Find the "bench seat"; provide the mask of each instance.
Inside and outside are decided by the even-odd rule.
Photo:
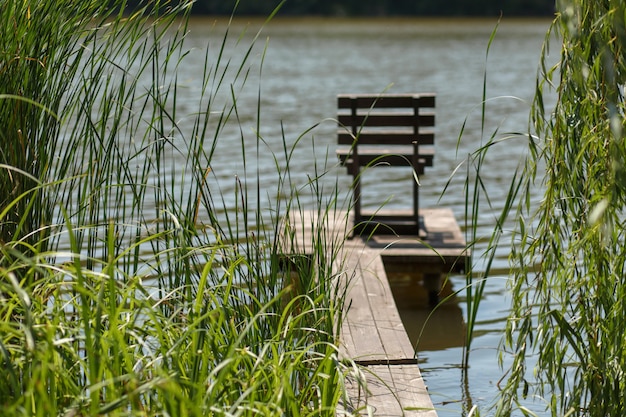
[[[379,147],[367,147],[361,146],[358,151],[360,164],[364,166],[370,166],[375,163],[378,166],[393,166],[397,167],[406,166],[410,166],[412,157],[414,154],[413,147],[409,146],[392,148],[390,147],[383,148]],[[421,150],[418,156],[418,164],[416,173],[420,175],[424,173],[424,167],[433,167],[434,153],[434,149],[427,149]],[[341,163],[349,170],[354,161],[352,157],[353,152],[351,147],[339,147],[336,152]]]

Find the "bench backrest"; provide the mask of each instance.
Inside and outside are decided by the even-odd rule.
[[[412,145],[417,141],[417,145],[434,145],[434,120],[435,94],[387,94],[377,95],[355,94],[340,94],[338,98],[338,121],[341,128],[338,134],[338,145]]]

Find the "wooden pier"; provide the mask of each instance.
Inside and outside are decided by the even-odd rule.
[[[465,262],[465,241],[450,209],[422,209],[421,214],[428,233],[427,243],[414,236],[373,235],[366,238],[352,235],[353,218],[345,212],[326,214],[323,219],[317,219],[318,215],[311,212],[295,212],[290,214],[286,227],[291,231],[290,252],[301,254],[312,254],[315,229],[320,227],[324,228],[324,239],[342,244],[341,252],[333,267],[335,274],[347,290],[344,319],[340,332],[340,352],[344,359],[350,359],[360,366],[358,374],[347,376],[348,398],[336,415],[359,413],[363,415],[436,417],[437,415],[420,372],[416,354],[402,323],[385,270],[387,265],[400,265],[424,271],[424,285],[431,286],[430,291],[437,293],[442,274],[461,269]],[[367,380],[365,386],[358,381]]]

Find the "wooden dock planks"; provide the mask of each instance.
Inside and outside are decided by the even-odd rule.
[[[385,272],[383,263],[378,250],[369,248],[358,238],[346,244],[344,248],[343,268],[346,272],[345,276],[348,280],[348,296],[346,302],[348,307],[341,333],[341,346],[344,350],[345,356],[354,360],[358,363],[364,365],[399,364],[416,363],[413,347],[407,335],[398,312]],[[354,276],[349,276],[353,270]]]
[[[323,239],[343,248],[332,269],[347,287],[346,309],[340,333],[340,353],[344,359],[349,359],[358,364],[367,382],[366,391],[353,377],[347,376],[348,399],[337,415],[356,411],[364,415],[387,416],[405,416],[437,417],[420,372],[412,345],[401,321],[386,274],[383,260],[403,264],[429,271],[433,268],[444,273],[463,270],[468,253],[459,227],[451,210],[445,208],[421,209],[424,223],[428,231],[428,241],[424,242],[416,236],[375,235],[365,238],[352,236],[353,217],[343,211],[322,214],[307,211],[290,213],[287,225],[291,241],[289,246],[299,254],[313,255],[313,239]],[[319,229],[323,229],[323,234],[319,235]]]
[[[384,262],[397,263],[406,263],[418,265],[422,268],[426,266],[433,266],[444,272],[452,271],[461,273],[465,268],[465,260],[470,257],[470,252],[466,247],[465,240],[458,225],[451,209],[447,208],[430,208],[420,210],[429,239],[423,241],[414,236],[373,235],[367,240],[367,245],[372,248],[385,249],[381,252]]]
[[[373,415],[379,417],[393,416],[422,417],[437,417],[437,415],[417,365],[373,365],[363,369],[367,383],[365,390],[360,387],[352,378],[348,378],[347,385],[349,397],[342,409],[338,411],[337,415],[352,414],[358,409],[361,415]]]
[[[384,269],[379,250],[367,247],[360,238],[345,243],[342,267],[346,274],[348,288],[346,301],[347,308],[340,335],[340,348],[343,357],[351,359],[361,366],[367,383],[365,389],[351,378],[347,378],[348,401],[343,407],[350,412],[357,410],[364,415],[385,416],[409,416],[436,417],[437,415],[420,372],[414,350],[400,318]],[[353,275],[347,271],[353,271]]]

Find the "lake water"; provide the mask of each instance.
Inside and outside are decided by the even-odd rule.
[[[550,21],[502,19],[487,58],[487,45],[498,20],[419,20],[409,19],[343,20],[317,19],[273,20],[264,30],[251,54],[248,79],[245,86],[235,85],[239,115],[245,137],[250,138],[249,175],[254,182],[258,175],[261,188],[271,196],[278,185],[272,152],[281,153],[283,139],[289,147],[309,128],[320,123],[313,131],[306,133],[294,153],[291,169],[295,183],[315,174],[315,162],[336,174],[341,189],[347,192],[351,178],[335,167],[336,125],[331,119],[336,116],[336,95],[340,93],[378,93],[433,92],[437,94],[435,163],[421,179],[421,207],[445,206],[453,209],[458,221],[462,224],[465,198],[462,175],[452,181],[445,195],[440,194],[457,165],[489,138],[497,128],[501,132],[527,132],[529,111],[542,44]],[[461,369],[465,308],[462,295],[436,312],[426,326],[417,349],[422,372],[440,416],[458,416],[475,404],[484,412],[495,398],[503,371],[498,367],[497,357],[508,306],[506,286],[507,253],[503,250],[497,257],[495,267],[501,273],[488,279],[480,312],[466,379]],[[194,49],[179,73],[181,103],[187,98],[193,103],[204,66],[204,46],[208,41],[216,51],[225,27],[209,19],[192,20],[188,41]],[[510,177],[526,147],[524,137],[515,136],[491,150],[486,168],[482,173],[496,211],[501,207]],[[224,195],[234,195],[235,175],[244,176],[238,129],[223,133],[212,167]],[[407,327],[415,336],[422,328],[427,309],[416,308],[405,313]],[[494,212],[485,208],[479,216],[479,235],[489,237],[494,225]],[[235,64],[249,46],[250,34],[238,46],[230,42],[226,54],[233,54]],[[259,90],[261,108],[260,133],[265,142],[256,158],[255,135]],[[240,18],[231,29],[234,35],[249,23],[249,34],[256,33],[260,22]],[[367,194],[371,205],[389,198],[389,186]],[[481,102],[485,75],[487,80],[485,130],[481,133]],[[464,277],[451,277],[452,290],[460,290],[464,284]],[[377,181],[395,182],[394,174],[384,173]],[[479,244],[474,250],[478,259],[484,247]],[[262,67],[261,62],[266,41],[267,47]],[[458,137],[465,122],[465,128],[460,142]]]

